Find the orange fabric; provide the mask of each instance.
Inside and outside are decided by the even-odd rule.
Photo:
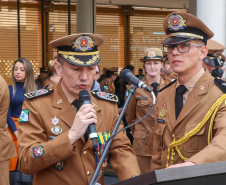
[[[17,152],[17,156],[13,158],[10,159],[10,166],[9,170],[12,171],[16,169],[16,166],[18,158],[18,152],[17,139],[8,126],[7,128],[12,138]],[[12,118],[14,121],[17,128],[18,130],[18,122],[19,118],[14,118],[13,116]]]

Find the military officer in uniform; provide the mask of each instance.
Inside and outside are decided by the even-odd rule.
[[[225,60],[225,56],[222,53],[224,52],[225,46],[211,39],[210,38],[207,42],[208,54],[204,60],[203,61],[203,68],[207,70],[215,77],[222,77],[223,74],[225,70],[224,65]]]
[[[118,67],[112,67],[110,68],[106,68],[106,74],[104,79],[100,82],[100,86],[104,89],[104,92],[108,93],[115,94],[115,89],[114,82],[116,78],[116,75],[118,74],[114,73],[118,71]]]
[[[103,92],[90,92],[91,100],[91,104],[87,104],[83,105],[78,109],[79,90],[90,90],[96,73],[96,66],[100,61],[100,57],[98,48],[104,41],[104,37],[97,34],[73,34],[50,42],[50,46],[58,49],[58,63],[54,63],[56,71],[62,74],[62,78],[53,90],[49,89],[44,89],[24,95],[29,99],[25,100],[19,122],[19,131],[18,144],[20,156],[20,170],[26,174],[30,174],[34,173],[33,185],[50,185],[48,184],[60,185],[64,184],[71,185],[77,184],[82,185],[90,182],[103,151],[103,145],[109,137],[118,118],[117,97]],[[123,180],[140,174],[136,158],[125,131],[116,135],[102,166],[102,172],[98,181],[100,184],[104,184],[103,179],[103,172],[106,168],[108,160],[120,179]],[[95,152],[92,141],[86,137],[86,131],[89,124],[95,123],[98,136],[98,143],[97,151]],[[121,123],[119,129],[124,128]]]
[[[226,97],[225,92],[224,81],[220,79],[212,77],[209,72],[204,70],[202,66],[202,60],[208,55],[208,50],[206,46],[207,40],[214,36],[213,32],[200,20],[196,17],[188,13],[174,12],[168,15],[164,20],[164,29],[168,37],[164,42],[164,50],[167,54],[172,70],[178,74],[178,78],[169,85],[159,91],[157,99],[157,117],[154,132],[153,148],[148,146],[148,150],[152,155],[151,170],[169,167],[177,167],[222,161],[226,160],[226,147],[225,143],[226,137],[226,120],[225,116],[226,112],[226,106],[225,101]]]
[[[145,152],[146,150],[147,143],[154,127],[155,120],[156,116],[155,115],[155,108],[150,115],[141,122],[132,127],[133,139],[134,137],[133,144],[133,148],[138,160],[139,168],[140,166],[141,173],[145,173],[149,172],[150,168],[151,159],[151,155]],[[162,50],[157,48],[148,48],[144,53],[144,58],[140,59],[144,66],[146,73],[145,77],[141,79],[145,84],[148,84],[157,97],[157,91],[164,86],[164,81],[160,75],[160,70],[162,66],[163,57]],[[132,97],[129,103],[128,107],[126,111],[126,120],[129,125],[139,120],[145,116],[151,109],[153,105],[153,99],[151,93],[148,92],[142,89],[136,89],[135,93]]]

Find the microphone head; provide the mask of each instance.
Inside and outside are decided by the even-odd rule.
[[[120,78],[125,81],[127,80],[127,75],[128,73],[132,73],[129,69],[125,69],[121,71],[120,74]]]
[[[88,91],[86,90],[81,90],[79,93],[79,99],[80,103],[84,102],[85,101],[91,101],[90,95]]]

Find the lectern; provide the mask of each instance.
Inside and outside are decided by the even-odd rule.
[[[165,169],[157,170],[128,179],[127,180],[116,183],[113,185],[169,185],[226,185],[226,161],[221,162],[211,163],[184,167],[173,168],[171,169]]]

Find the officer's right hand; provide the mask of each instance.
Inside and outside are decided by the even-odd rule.
[[[81,106],[78,112],[77,112],[71,128],[68,135],[71,145],[74,146],[75,141],[80,138],[84,135],[86,131],[88,126],[93,123],[96,124],[97,124],[96,110],[95,112],[94,107],[94,106],[90,104],[85,104]]]

